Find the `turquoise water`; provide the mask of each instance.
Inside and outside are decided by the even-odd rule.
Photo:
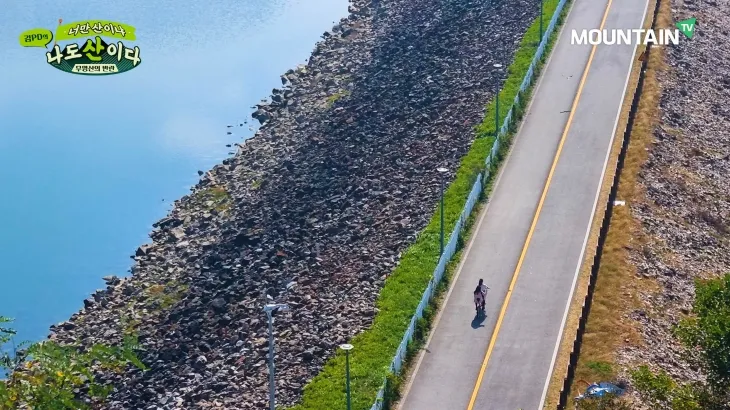
[[[253,135],[249,108],[270,94],[272,88],[281,86],[279,75],[305,61],[322,33],[347,14],[347,0],[247,0],[208,2],[157,1],[154,6],[139,0],[121,2],[95,1],[35,2],[3,1],[0,16],[0,284],[0,315],[14,317],[20,340],[37,340],[46,336],[50,325],[64,320],[83,306],[82,300],[104,285],[101,277],[110,274],[127,275],[136,247],[148,241],[151,224],[169,212],[171,202],[186,194],[198,179],[197,170],[206,170],[229,155],[227,145]],[[55,29],[59,18],[66,23],[86,19],[115,20],[135,27],[142,63],[131,71],[117,75],[93,77],[64,73],[45,64],[45,48],[22,48],[17,40],[21,32],[33,28]],[[249,124],[239,128],[245,119]]]

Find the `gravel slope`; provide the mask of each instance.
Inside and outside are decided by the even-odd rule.
[[[697,17],[696,32],[692,40],[680,39],[680,45],[668,49],[668,62],[671,68],[660,81],[664,89],[661,101],[662,116],[661,123],[655,130],[656,143],[639,178],[648,201],[633,207],[634,216],[640,221],[646,234],[653,239],[652,245],[631,253],[639,274],[657,279],[661,290],[656,296],[643,295],[647,308],[632,313],[631,320],[638,324],[644,337],[645,346],[626,349],[620,353],[622,363],[646,362],[665,370],[680,380],[697,379],[703,377],[696,369],[692,369],[681,357],[683,350],[672,336],[671,327],[691,309],[694,293],[694,278],[730,273],[730,109],[728,105],[730,99],[730,0],[695,1],[672,1],[674,21]]]

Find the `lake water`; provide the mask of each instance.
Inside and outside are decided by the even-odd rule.
[[[211,168],[232,150],[225,146],[251,136],[251,107],[270,94],[272,88],[281,86],[279,75],[305,61],[323,32],[347,14],[347,0],[247,0],[207,2],[156,1],[153,5],[145,1],[3,1],[0,14],[0,201],[0,315],[15,318],[20,340],[39,340],[47,335],[49,325],[65,320],[83,306],[82,300],[104,285],[102,277],[109,274],[127,275],[135,248],[147,242],[151,224],[168,213],[171,202],[187,193],[198,180],[197,171]],[[135,27],[142,63],[131,71],[116,75],[95,77],[70,74],[50,67],[45,61],[45,49],[20,47],[19,33],[32,28],[56,29],[59,17],[66,23],[88,19],[114,20]]]

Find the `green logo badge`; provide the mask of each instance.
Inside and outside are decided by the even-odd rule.
[[[693,36],[696,22],[696,18],[692,18],[683,20],[676,23],[676,27],[690,40]]]
[[[40,28],[24,31],[20,36],[20,42],[21,46],[28,47],[37,47],[46,48],[48,44],[52,41],[53,35],[51,31],[46,29]]]
[[[55,41],[50,51],[46,52],[46,62],[55,68],[65,72],[84,75],[106,75],[122,73],[137,67],[141,62],[139,46],[130,46],[124,42],[136,41],[135,28],[129,25],[105,20],[86,20],[63,25],[60,18]],[[20,42],[23,47],[41,47],[46,48],[53,38],[51,31],[44,29],[34,29],[21,33]],[[56,43],[61,40],[74,40],[79,39],[78,43],[67,44],[63,49]],[[106,42],[102,37],[120,40]]]

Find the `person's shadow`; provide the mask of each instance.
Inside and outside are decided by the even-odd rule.
[[[477,313],[471,323],[471,327],[474,329],[477,329],[484,326],[483,322],[484,322],[487,316],[486,313],[482,315]]]

